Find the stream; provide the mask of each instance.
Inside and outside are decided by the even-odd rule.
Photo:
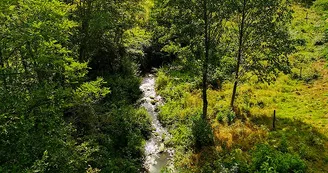
[[[152,132],[151,137],[146,143],[145,147],[145,151],[144,168],[150,173],[160,173],[162,168],[166,167],[173,171],[173,160],[174,149],[165,147],[165,142],[169,140],[171,137],[166,128],[164,128],[158,119],[158,106],[163,105],[163,100],[160,96],[156,94],[155,87],[155,76],[151,74],[147,74],[143,79],[142,83],[140,87],[141,91],[143,91],[143,97],[141,100],[141,106],[145,108],[149,114],[151,119],[152,128]]]

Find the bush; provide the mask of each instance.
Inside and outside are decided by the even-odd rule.
[[[156,88],[157,90],[161,90],[163,89],[168,85],[169,81],[169,77],[167,76],[166,76],[165,72],[161,71],[160,70],[157,74],[156,84]]]
[[[326,11],[328,11],[328,1],[326,0],[316,0],[314,3],[314,7],[319,10]]]
[[[135,76],[113,75],[114,76],[110,76],[106,77],[105,81],[107,82],[107,86],[105,87],[109,87],[111,91],[111,93],[107,95],[106,100],[109,103],[116,103],[117,105],[122,104],[134,104],[136,100],[138,100],[140,97],[142,93],[139,88],[139,87],[141,83],[141,78]]]
[[[285,135],[284,136],[283,134],[282,139],[278,148],[281,152],[286,153],[288,152],[288,146],[287,139]]]
[[[170,142],[171,142],[176,146],[181,146],[185,149],[189,149],[190,146],[191,148],[193,144],[192,143],[193,136],[192,131],[190,127],[186,125],[181,125],[177,128],[172,130],[171,133],[173,137]]]
[[[225,109],[227,110],[223,110],[219,112],[218,111],[217,117],[216,117],[218,121],[222,123],[222,121],[223,123],[226,116],[227,123],[230,125],[234,120],[235,120],[236,116],[235,112],[230,109]]]
[[[213,145],[213,134],[211,126],[209,125],[207,121],[202,119],[203,118],[195,117],[193,121],[192,131],[193,133],[194,138],[194,142],[196,149],[200,149],[205,146],[209,146]]]
[[[230,124],[235,120],[236,116],[235,112],[231,110],[230,110],[227,115],[228,124]]]
[[[222,123],[223,121],[224,123],[225,114],[222,112],[218,112],[217,117],[216,117],[218,121]]]
[[[138,172],[142,167],[142,159],[144,152],[145,139],[150,136],[151,128],[150,120],[147,112],[144,108],[136,109],[132,106],[126,105],[112,105],[112,107],[108,107],[104,115],[101,115],[99,130],[99,135],[90,136],[98,142],[101,147],[95,158],[97,158],[96,163],[98,164],[94,166],[96,166],[104,172]]]
[[[316,70],[312,71],[311,70],[310,74],[307,75],[303,78],[306,83],[310,83],[311,81],[316,80],[320,78],[320,72],[319,72]]]
[[[306,166],[304,161],[300,159],[301,158],[297,155],[288,153],[283,153],[274,149],[267,145],[262,144],[257,146],[252,155],[252,168],[251,172],[276,172],[283,173],[296,172],[300,173],[306,171]]]
[[[209,80],[208,78],[208,83],[215,89],[222,89],[223,81],[224,81],[226,77],[223,71],[221,71],[217,69],[214,72],[214,74],[211,74],[208,76]]]

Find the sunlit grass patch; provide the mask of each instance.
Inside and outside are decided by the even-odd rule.
[[[244,123],[239,120],[236,121],[236,122],[231,125],[214,123],[213,126],[214,133],[216,141],[216,145],[223,147],[226,150],[230,150],[238,148],[244,151],[250,150],[255,144],[263,142],[267,139],[268,132],[267,128],[263,126],[261,127],[249,122]]]
[[[221,90],[208,89],[208,121],[212,126],[214,138],[214,146],[197,152],[193,151],[194,137],[192,133],[192,119],[201,114],[202,104],[201,90],[194,87],[191,80],[183,80],[179,76],[180,72],[171,73],[169,70],[161,74],[163,78],[168,79],[164,87],[158,90],[162,93],[167,103],[161,108],[160,115],[161,120],[170,128],[173,136],[174,136],[170,144],[179,148],[176,157],[178,166],[186,168],[183,170],[193,170],[195,172],[208,168],[200,166],[210,161],[204,155],[206,150],[211,150],[215,154],[207,156],[223,158],[224,153],[230,152],[233,153],[239,148],[241,160],[250,161],[251,155],[250,151],[254,149],[257,144],[262,143],[269,145],[279,151],[284,140],[287,139],[285,150],[290,153],[303,159],[311,172],[319,172],[326,171],[328,154],[327,130],[328,94],[328,86],[327,82],[328,70],[325,66],[325,61],[312,63],[310,68],[316,68],[320,74],[320,78],[309,83],[298,79],[294,79],[289,75],[281,74],[274,83],[268,84],[261,84],[254,81],[241,84],[238,88],[238,93],[236,103],[237,109],[233,119],[229,120],[230,103],[232,88],[233,86],[231,82],[225,82]],[[274,109],[276,112],[277,120],[276,124],[277,130],[272,132],[272,118]],[[232,161],[230,157],[236,157],[227,155],[225,159]],[[214,169],[222,169],[217,164]]]

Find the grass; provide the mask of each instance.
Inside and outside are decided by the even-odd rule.
[[[322,61],[314,64],[313,68],[320,68],[320,72],[321,78],[308,84],[302,81],[294,80],[284,74],[277,80],[275,84],[269,86],[269,85],[264,84],[244,85],[239,88],[239,104],[243,104],[248,101],[248,105],[244,105],[247,110],[249,111],[252,116],[264,116],[262,115],[272,116],[273,110],[277,110],[277,116],[283,118],[288,118],[299,119],[308,124],[313,125],[318,128],[320,132],[328,136],[328,126],[326,125],[328,122],[328,95],[327,97],[328,89],[327,85],[328,79],[328,71],[325,67],[326,62]],[[226,88],[230,88],[229,84]],[[263,106],[259,106],[260,102]]]
[[[232,88],[232,83],[225,83],[222,90],[208,90],[208,96],[209,106],[208,110],[209,114],[208,117],[212,127],[215,141],[214,150],[220,155],[224,153],[240,150],[245,157],[250,157],[250,152],[258,143],[266,143],[276,147],[281,141],[284,136],[288,138],[288,147],[291,153],[297,153],[301,158],[305,160],[310,172],[328,172],[328,134],[327,121],[328,99],[328,89],[326,86],[328,75],[328,70],[324,67],[325,61],[314,63],[315,67],[321,67],[320,74],[321,78],[308,84],[304,81],[294,80],[285,75],[281,75],[278,79],[275,84],[270,85],[264,84],[244,84],[238,88],[237,104],[239,108],[239,113],[233,123],[230,126],[225,116],[222,121],[218,121],[217,117],[220,112],[228,109]],[[159,78],[164,74],[167,81],[166,87],[159,91],[167,99],[165,104],[161,109],[160,118],[166,125],[172,129],[173,141],[171,145],[184,147],[181,151],[192,150],[192,142],[188,141],[193,136],[188,128],[191,128],[191,117],[200,114],[202,103],[200,90],[194,89],[192,83],[184,82],[179,83],[176,79],[179,74],[175,72],[169,75],[170,71],[165,74],[162,69]],[[187,170],[195,169],[195,173],[201,170],[195,168],[195,165],[203,165],[204,159],[209,155],[203,155],[204,150],[200,152],[192,153],[188,159],[184,157],[183,160],[177,159],[180,163],[179,168],[183,163]],[[273,110],[277,110],[277,131],[271,131]]]
[[[213,131],[214,145],[205,147],[200,150],[195,150],[195,137],[193,133],[193,119],[201,114],[202,106],[201,92],[198,85],[200,78],[195,72],[186,71],[180,66],[169,67],[160,69],[156,80],[158,93],[165,98],[166,104],[160,108],[160,119],[169,129],[174,138],[167,144],[176,147],[175,162],[180,172],[206,172],[210,170],[230,171],[234,169],[237,164],[241,170],[252,170],[253,168],[247,166],[254,162],[253,154],[259,144],[265,144],[275,149],[279,152],[288,154],[282,156],[287,158],[300,157],[306,164],[308,172],[328,172],[328,75],[327,62],[324,58],[324,50],[327,44],[319,45],[315,44],[324,39],[325,21],[320,12],[316,12],[314,8],[307,9],[298,5],[293,5],[294,19],[290,28],[291,34],[295,39],[304,40],[304,44],[297,45],[295,54],[290,56],[291,62],[295,65],[290,75],[280,74],[276,81],[270,85],[266,84],[256,83],[254,78],[239,86],[236,104],[236,118],[230,116],[229,107],[233,84],[229,81],[225,82],[221,90],[208,89],[208,119]],[[272,116],[275,109],[277,113],[277,129],[272,131]],[[300,56],[304,57],[304,61],[298,62]],[[298,74],[301,66],[303,75]]]

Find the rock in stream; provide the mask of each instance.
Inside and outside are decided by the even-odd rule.
[[[142,83],[140,87],[144,94],[143,98],[140,100],[144,100],[141,105],[145,107],[151,117],[151,122],[153,130],[151,137],[146,143],[145,148],[145,155],[144,168],[150,173],[160,173],[161,169],[167,166],[173,171],[173,164],[172,157],[173,159],[174,149],[165,147],[165,141],[169,140],[171,137],[166,128],[164,128],[158,119],[158,108],[163,102],[161,97],[156,94],[155,87],[155,76],[151,74],[145,76]]]

